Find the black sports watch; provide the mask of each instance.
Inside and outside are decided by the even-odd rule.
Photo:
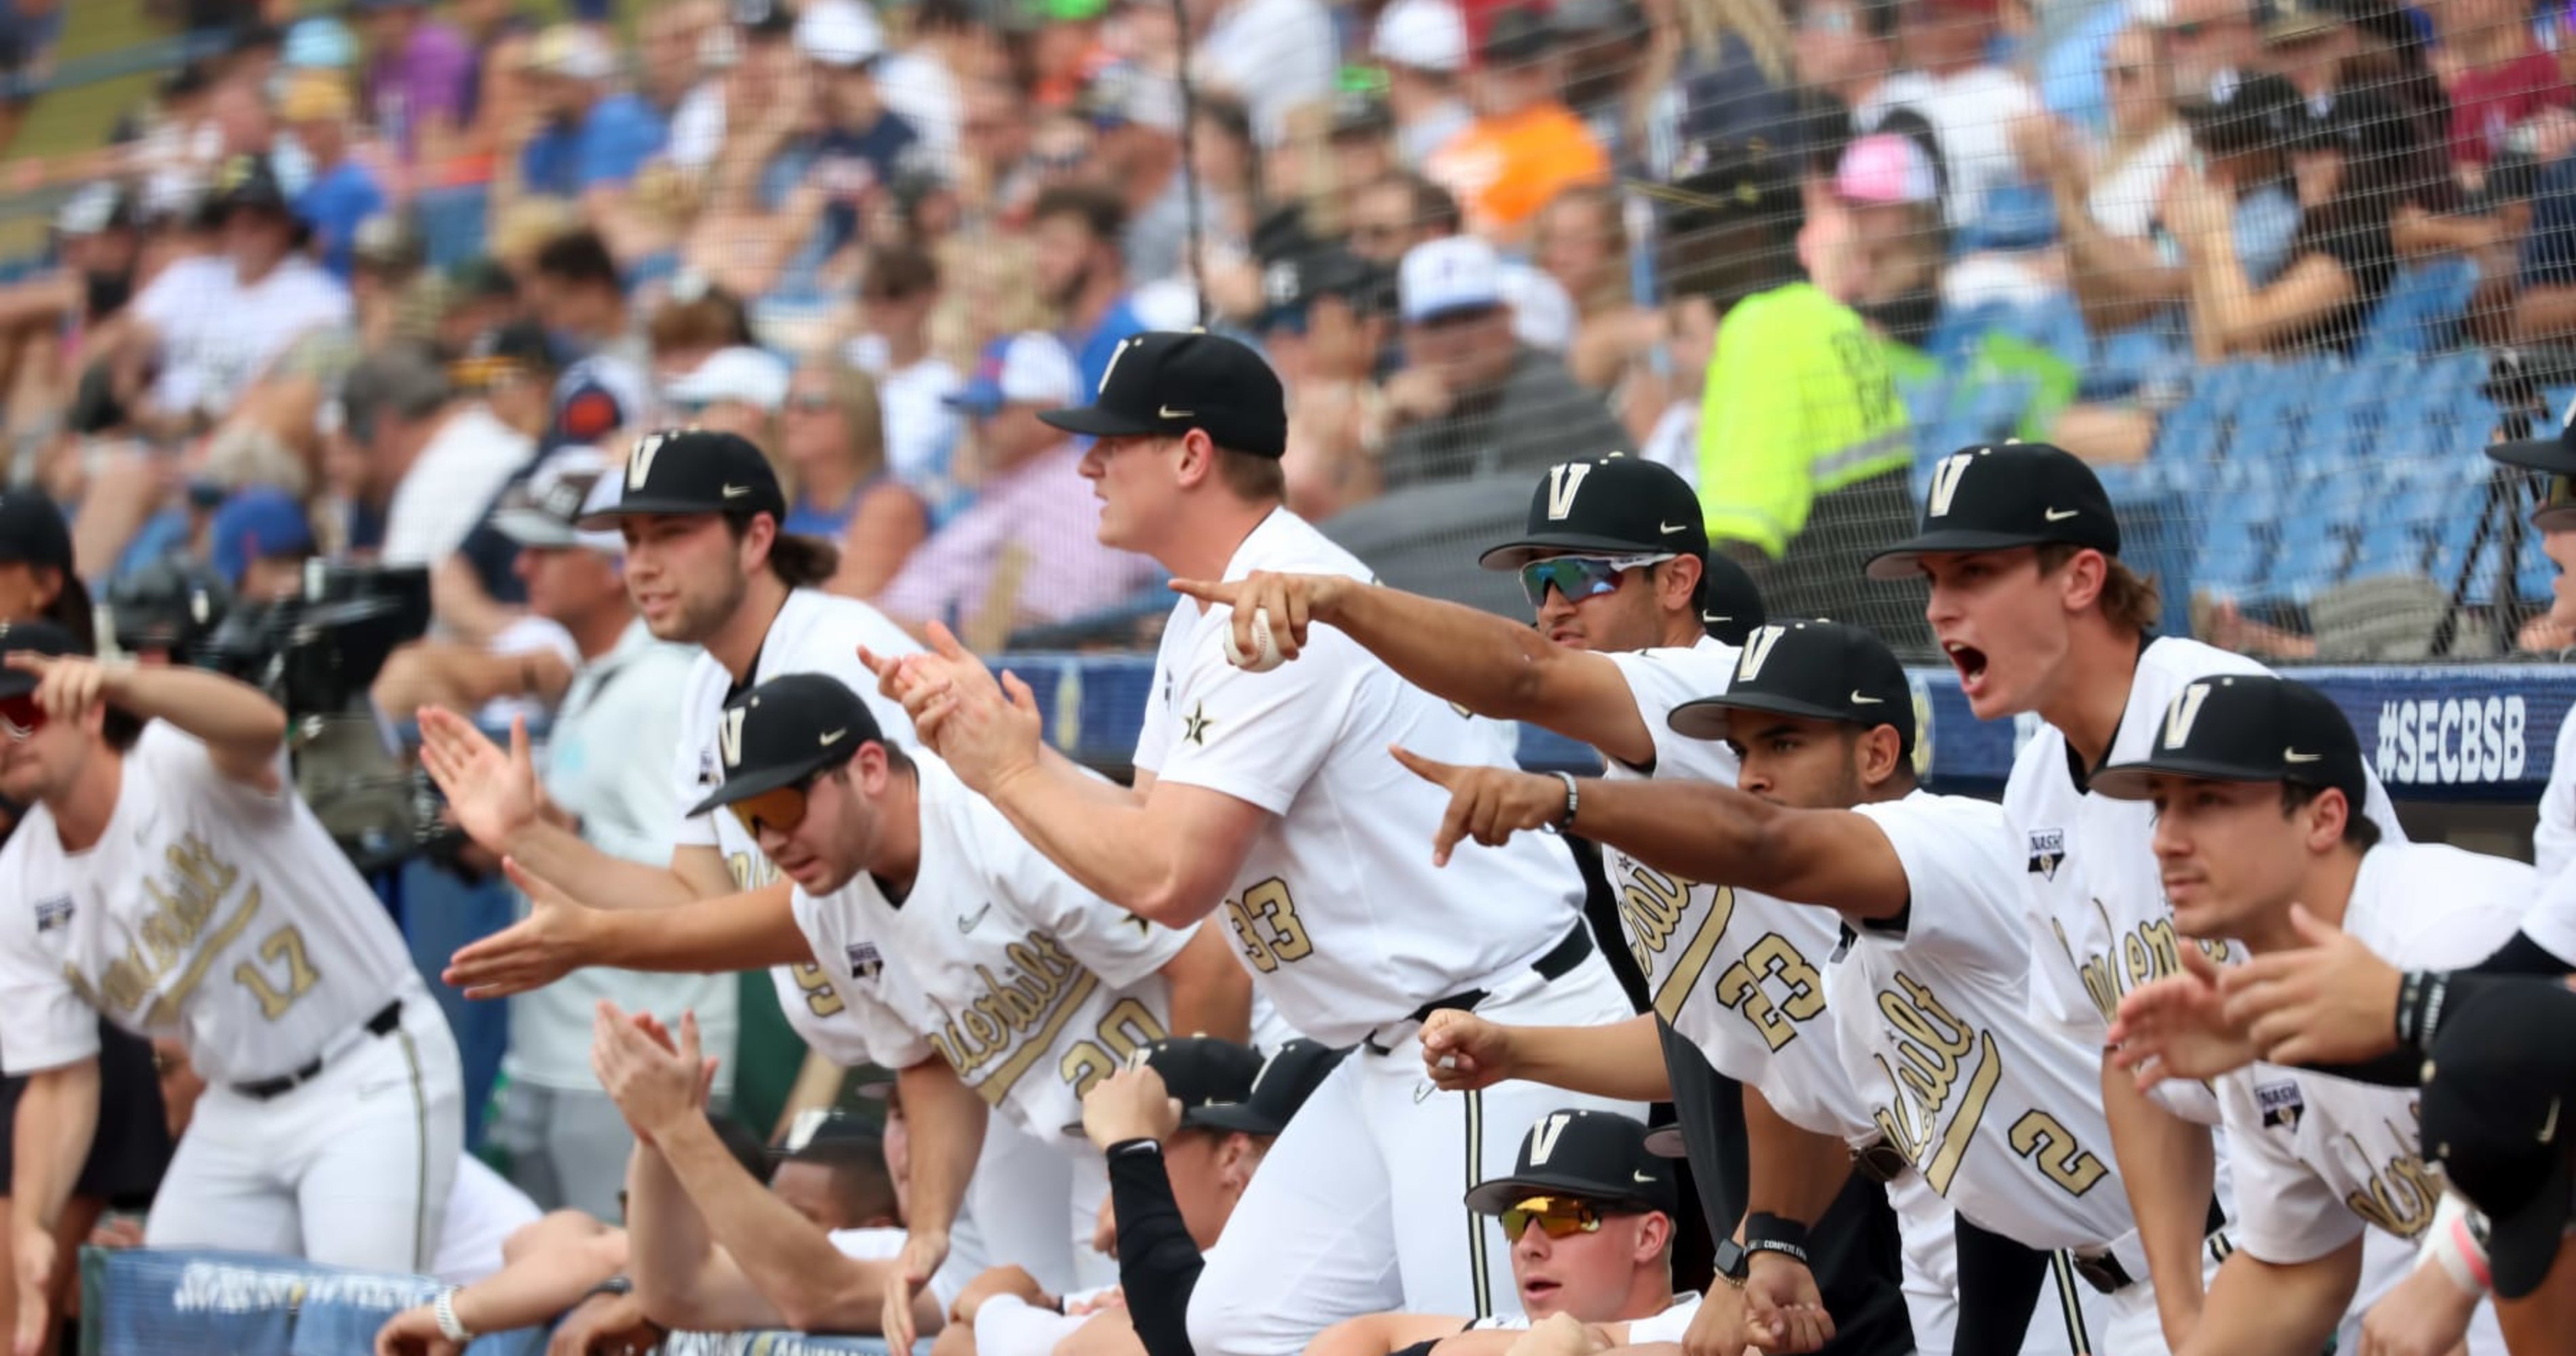
[[[1715,1278],[1740,1291],[1745,1285],[1748,1277],[1751,1254],[1732,1238],[1724,1238],[1717,1241],[1714,1254],[1714,1266]]]

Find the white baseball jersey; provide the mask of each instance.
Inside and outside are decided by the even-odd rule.
[[[2576,861],[2576,708],[2571,708],[2557,735],[2551,773],[2538,804],[2534,835],[2534,864],[2544,881],[2556,879],[2571,861]]]
[[[1448,763],[1494,764],[1498,750],[1473,719],[1406,682],[1336,628],[1315,627],[1297,661],[1260,675],[1233,667],[1223,651],[1231,610],[1182,599],[1166,626],[1133,762],[1166,784],[1203,786],[1270,812],[1222,907],[1259,986],[1293,1028],[1330,1045],[1350,1045],[1432,1001],[1525,969],[1580,924],[1581,880],[1565,844],[1545,835],[1519,835],[1502,848],[1464,847],[1445,869],[1432,866],[1430,846],[1448,796],[1386,755],[1391,743]],[[1225,567],[1224,578],[1237,581],[1256,569],[1370,578],[1365,565],[1282,508],[1250,533]]]
[[[1835,949],[1838,931],[1832,914],[1729,886],[1677,879],[1606,845],[1603,860],[1620,897],[1619,916],[1658,1013],[1723,1075],[1757,1086],[1778,1113],[1811,1132],[1865,1141],[1876,1134],[1839,1057],[1837,1033],[1824,1016],[1828,996],[1821,968]],[[1604,779],[1699,780],[1734,786],[1739,759],[1725,742],[1679,736],[1666,723],[1671,710],[1688,701],[1724,694],[1741,665],[1758,665],[1767,648],[1745,653],[1711,638],[1695,645],[1607,655],[1619,668],[1654,739],[1656,765],[1648,772],[1607,759]]]
[[[430,1273],[447,1285],[470,1285],[498,1273],[506,1264],[503,1251],[509,1237],[543,1216],[531,1197],[471,1154],[459,1154]]]
[[[86,852],[67,853],[48,809],[33,807],[0,854],[0,1010],[0,1067],[14,1074],[54,1068],[93,1056],[98,1048],[95,1010],[139,1035],[179,1037],[208,1081],[226,1085],[285,1075],[330,1052],[417,980],[406,946],[387,912],[291,787],[269,795],[221,774],[201,741],[155,720],[125,758],[117,803],[101,840]]]
[[[721,783],[723,762],[719,745],[723,706],[733,693],[788,673],[821,673],[838,679],[861,697],[887,736],[911,748],[913,730],[903,707],[880,696],[876,678],[857,657],[862,644],[880,655],[917,653],[922,647],[875,609],[856,600],[803,588],[792,590],[768,629],[749,684],[738,689],[724,666],[710,654],[700,652],[690,671],[681,709],[681,730],[673,771],[681,815],[673,847],[717,847],[738,889],[753,890],[780,878],[750,832],[727,810],[692,817],[686,813]],[[847,1067],[868,1063],[865,1044],[846,1023],[831,1021],[844,1006],[819,965],[803,964],[771,969],[780,1004],[792,1027],[808,1045]]]
[[[2545,874],[2545,868],[2537,868],[2535,873],[2540,882],[2537,898],[2522,920],[2521,931],[2535,943],[2572,966],[2576,966],[2576,873],[2562,871],[2554,876]]]
[[[1080,1096],[1138,1050],[1169,1033],[1169,991],[1159,972],[1195,932],[1157,926],[1097,899],[1022,838],[998,809],[970,790],[937,758],[918,751],[920,862],[910,892],[890,901],[873,874],[862,872],[840,890],[819,899],[796,889],[795,914],[846,1006],[842,1016],[880,1066],[902,1069],[939,1054],[992,1106],[1041,1141],[1071,1148],[1083,1142],[1063,1130],[1081,1119]]]
[[[1858,927],[1829,973],[1828,990],[1850,1076],[1861,1086],[1877,1124],[1933,1190],[1985,1229],[2042,1250],[2100,1248],[2135,1228],[2125,1191],[2111,1172],[2109,1129],[2100,1105],[2099,1053],[2028,1019],[2030,958],[2023,925],[2022,862],[2004,813],[1991,802],[1917,792],[1902,799],[1856,807],[1887,837],[1906,873],[1911,899],[1899,929]]]
[[[2259,1062],[2214,1082],[2233,1149],[2240,1215],[2235,1237],[2242,1250],[2275,1265],[2309,1261],[2351,1241],[2367,1224],[2412,1241],[2431,1223],[2444,1187],[2438,1169],[2422,1161],[2417,1127],[2418,1090],[2384,1088]],[[2342,920],[2343,930],[2402,969],[2453,969],[2482,960],[2513,935],[2531,894],[2536,873],[2520,863],[2445,846],[2397,843],[2378,846],[2365,855]]]
[[[2099,797],[2078,782],[2062,732],[2043,725],[2015,759],[2002,800],[2006,816],[2027,848],[2023,877],[2031,892],[2033,948],[2032,1012],[2081,1046],[2100,1051],[2121,997],[2132,988],[2179,972],[2178,946],[2186,944],[2175,929],[2152,846],[2153,816],[2148,803]],[[2148,643],[2140,655],[2124,712],[2104,766],[2148,757],[2172,699],[2193,679],[2269,672],[2250,659],[2190,640],[2168,637]],[[2204,1085],[2169,1079],[2149,1094],[2175,1114],[2203,1124],[2217,1124],[2217,1106]],[[2366,811],[2391,841],[2405,840],[2390,803],[2374,776]],[[2225,943],[2204,943],[2204,949],[2223,962],[2237,958]]]
[[[1627,1321],[1627,1347],[1681,1342],[1698,1311],[1702,1298],[1700,1292],[1686,1291],[1675,1294],[1671,1304],[1652,1315]],[[1534,1325],[1526,1313],[1514,1313],[1473,1321],[1466,1326],[1466,1331],[1526,1331]]]

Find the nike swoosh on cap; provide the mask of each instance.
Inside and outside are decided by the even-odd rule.
[[[1632,1170],[1632,1177],[1635,1182],[1641,1184],[1653,1184],[1661,1180],[1653,1175],[1646,1174],[1641,1171]]]
[[[848,727],[823,734],[819,737],[820,746],[829,747],[847,735]]]
[[[746,485],[738,486],[729,484],[722,487],[722,496],[728,499],[745,496],[753,492],[754,487]]]
[[[2293,749],[2285,749],[2283,757],[2286,762],[2295,763],[2310,763],[2322,760],[2321,754],[2302,753]]]
[[[1850,695],[1850,701],[1854,704],[1885,704],[1885,699],[1867,696],[1855,689]]]
[[[2080,515],[2080,510],[2058,510],[2051,508],[2044,510],[2045,521],[2054,522],[2061,522]]]
[[[1659,520],[1659,532],[1670,533],[1687,532],[1688,528],[1687,524],[1673,524]]]
[[[1195,417],[1195,410],[1177,410],[1165,405],[1158,407],[1159,417],[1166,419],[1175,419]]]

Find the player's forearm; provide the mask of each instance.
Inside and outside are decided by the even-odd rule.
[[[1784,809],[1732,787],[1707,782],[1594,779],[1580,781],[1575,831],[1596,842],[1620,849],[1652,868],[1687,879],[1742,887],[1796,902],[1834,908],[1857,919],[1885,919],[1903,911],[1911,895],[1906,871],[1884,834],[1855,814]]]
[[[791,883],[780,882],[748,893],[687,902],[653,910],[628,909],[595,917],[595,965],[649,972],[714,974],[814,962],[811,946],[794,919]]]
[[[1199,892],[1184,885],[1182,845],[1156,832],[1147,807],[1132,796],[1100,796],[1096,781],[1069,763],[1042,758],[1026,770],[997,782],[988,797],[1029,844],[1102,899],[1164,926],[1185,926],[1209,915],[1222,901],[1223,887]]]
[[[2204,1290],[2201,1246],[2207,1235],[2209,1207],[2214,1187],[2214,1148],[2210,1129],[2176,1117],[2138,1091],[2133,1078],[2105,1058],[2102,1063],[2101,1089],[2120,1178],[2132,1208],[2169,1340],[2191,1328],[2202,1307]]]
[[[1169,1028],[1173,1033],[1203,1034],[1237,1042],[1249,1041],[1252,977],[1235,955],[1222,929],[1212,923],[1203,925],[1161,970],[1169,992]]]
[[[1758,1089],[1747,1083],[1742,1097],[1747,1143],[1747,1214],[1769,1214],[1805,1226],[1814,1226],[1838,1196],[1852,1171],[1850,1147],[1838,1137],[1814,1133],[1780,1116]]]
[[[1512,1077],[1589,1095],[1629,1101],[1669,1100],[1671,1089],[1653,1014],[1643,1014],[1610,1025],[1584,1027],[1510,1026]]]
[[[647,1314],[659,1322],[679,1328],[692,1299],[701,1291],[714,1248],[705,1223],[658,1149],[638,1142],[630,1157],[625,1218],[629,1240],[628,1274],[636,1286],[635,1294]]]
[[[96,1126],[99,1098],[99,1066],[95,1057],[29,1075],[16,1109],[10,1202],[15,1224],[51,1231],[58,1220],[91,1148]]]
[[[934,1057],[897,1072],[898,1088],[911,1130],[912,1148],[907,1228],[916,1237],[947,1238],[959,1212],[984,1139],[988,1110],[983,1100],[944,1060]]]
[[[484,844],[516,859],[524,870],[560,887],[579,904],[599,910],[664,909],[701,899],[700,892],[676,871],[611,856],[557,825],[540,820],[524,825],[499,844]]]
[[[239,762],[262,763],[273,758],[283,743],[288,719],[283,708],[257,689],[235,679],[207,671],[182,667],[133,668],[117,670],[109,699],[138,718],[162,720],[206,744],[220,756]]]
[[[2202,1312],[2187,1341],[2174,1347],[2178,1356],[2232,1356],[2236,1353],[2322,1351],[2334,1334],[2356,1290],[2361,1270],[2361,1240],[2357,1237],[2343,1247],[2314,1261],[2285,1265],[2269,1264],[2239,1250],[2221,1266]]]
[[[871,1330],[882,1299],[885,1268],[867,1266],[837,1251],[823,1230],[750,1176],[734,1159],[703,1115],[655,1132],[662,1155],[711,1235],[736,1268],[791,1327],[816,1332],[859,1313],[868,1316]]]
[[[485,1333],[544,1325],[580,1302],[594,1288],[618,1274],[625,1268],[626,1248],[623,1236],[610,1234],[587,1240],[582,1245],[536,1250],[489,1277],[461,1289],[452,1300],[458,1320],[470,1331]]]
[[[1344,631],[1412,684],[1487,718],[1529,721],[1590,744],[1622,744],[1622,752],[1652,752],[1651,737],[1631,700],[1624,711],[1594,699],[1568,678],[1568,671],[1587,665],[1609,666],[1607,658],[1554,644],[1531,627],[1470,607],[1370,584],[1329,591],[1318,618]]]

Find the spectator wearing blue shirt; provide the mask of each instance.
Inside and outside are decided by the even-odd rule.
[[[543,122],[520,147],[516,158],[521,192],[579,200],[594,218],[623,198],[624,190],[648,159],[660,150],[667,136],[666,124],[647,102],[630,93],[611,93],[604,86],[616,73],[616,58],[598,34],[575,25],[558,25],[541,34],[528,58],[529,95]]]
[[[1126,213],[1119,196],[1109,188],[1076,183],[1053,186],[1040,195],[1031,213],[1037,283],[1043,301],[1060,315],[1059,336],[1075,357],[1084,391],[1097,391],[1122,340],[1149,328],[1135,312],[1122,252]]]
[[[872,12],[851,0],[820,0],[803,8],[795,28],[795,45],[808,67],[818,128],[789,138],[760,169],[758,199],[777,241],[789,251],[756,289],[767,295],[795,298],[821,296],[823,266],[860,236],[863,206],[893,182],[906,157],[921,140],[915,128],[885,105],[874,72],[884,50],[883,34]]]
[[[304,69],[291,77],[280,100],[280,117],[312,163],[311,175],[294,202],[295,215],[312,229],[314,243],[326,268],[344,283],[350,278],[354,242],[360,225],[386,208],[388,199],[372,173],[348,156],[348,128],[355,101],[337,72]]]

